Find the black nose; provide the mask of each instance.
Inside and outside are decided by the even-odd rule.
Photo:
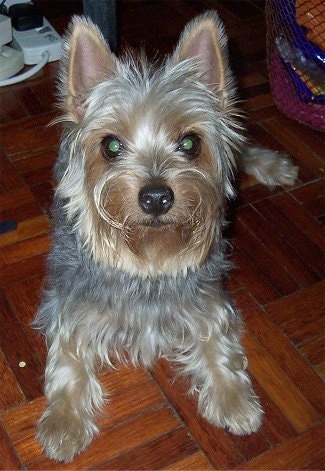
[[[155,216],[159,216],[163,214],[167,213],[172,206],[174,202],[174,194],[171,188],[167,186],[161,185],[147,185],[140,190],[138,198],[139,198],[139,203],[144,212]]]

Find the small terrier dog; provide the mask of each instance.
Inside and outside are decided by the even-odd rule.
[[[199,413],[211,423],[224,428],[235,434],[251,434],[261,425],[262,410],[246,371],[247,361],[240,342],[242,321],[221,285],[228,268],[222,234],[227,199],[234,195],[232,181],[235,162],[266,185],[293,184],[298,171],[286,157],[263,149],[250,148],[245,144],[236,104],[235,89],[228,61],[226,38],[223,25],[216,13],[209,11],[196,18],[186,26],[174,51],[159,67],[155,67],[144,57],[136,58],[129,54],[119,59],[110,51],[98,29],[88,19],[75,17],[71,23],[60,74],[60,99],[65,127],[55,173],[58,182],[53,208],[54,229],[52,250],[49,256],[47,284],[35,323],[46,335],[49,349],[45,377],[45,391],[48,403],[38,425],[38,438],[48,456],[59,461],[69,462],[88,445],[99,430],[95,418],[95,411],[103,407],[105,394],[97,378],[98,364],[103,363],[111,367],[117,361],[143,365],[148,368],[162,355],[177,364],[179,373],[188,377],[190,392],[197,395]]]

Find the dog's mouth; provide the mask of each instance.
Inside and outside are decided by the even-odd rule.
[[[159,218],[151,218],[147,220],[140,222],[139,225],[144,231],[146,235],[152,237],[152,240],[154,240],[156,236],[163,239],[167,244],[173,241],[178,240],[182,240],[185,244],[191,239],[193,232],[193,228],[189,227],[185,224],[176,223],[173,219]]]
[[[159,229],[172,225],[171,221],[166,220],[159,218],[152,218],[148,220],[146,220],[141,222],[140,225],[148,228]]]

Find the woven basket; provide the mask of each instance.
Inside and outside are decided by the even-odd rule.
[[[325,0],[267,0],[266,5],[267,39],[267,55],[272,93],[276,104],[286,115],[315,129],[325,131]]]

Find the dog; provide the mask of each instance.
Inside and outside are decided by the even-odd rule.
[[[94,413],[104,407],[105,394],[97,377],[98,365],[114,366],[116,362],[128,362],[150,368],[156,359],[163,356],[174,364],[177,372],[188,379],[189,392],[196,395],[199,413],[209,422],[238,435],[254,433],[260,427],[263,412],[246,370],[247,362],[241,343],[242,320],[222,286],[229,269],[227,245],[223,237],[227,201],[234,196],[233,181],[236,164],[268,186],[292,184],[297,176],[297,170],[287,157],[264,149],[251,148],[245,142],[240,111],[237,106],[235,85],[228,62],[227,42],[224,27],[216,12],[208,11],[191,21],[185,28],[174,51],[159,66],[151,64],[143,54],[136,58],[130,53],[119,59],[111,52],[98,29],[85,17],[73,17],[67,38],[59,78],[60,103],[64,128],[55,173],[57,184],[53,206],[53,244],[48,259],[48,274],[41,304],[35,319],[35,326],[47,335],[48,355],[45,376],[45,392],[48,402],[37,428],[37,437],[49,458],[67,463],[88,446],[99,430]]]

